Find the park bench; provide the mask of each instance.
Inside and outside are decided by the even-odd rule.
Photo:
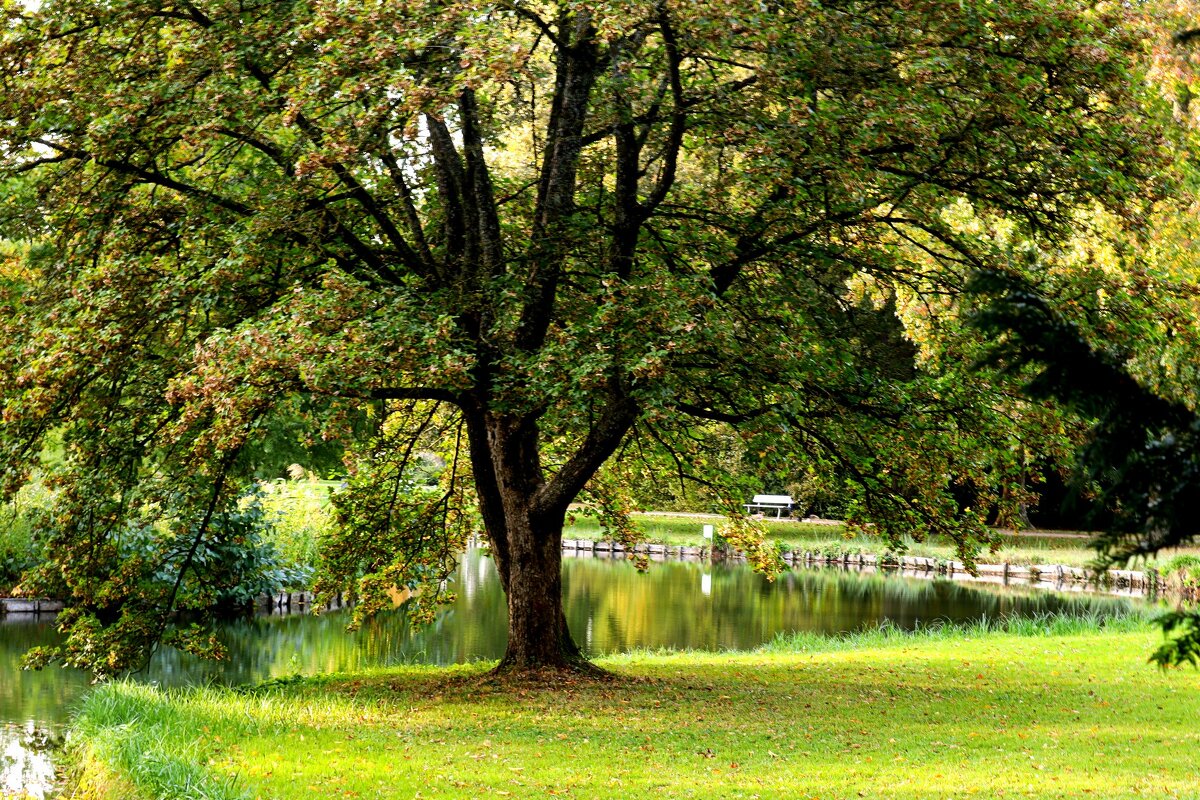
[[[787,495],[761,495],[755,495],[750,503],[744,504],[747,514],[764,514],[769,511],[773,511],[776,518],[790,515],[793,508],[793,499]]]

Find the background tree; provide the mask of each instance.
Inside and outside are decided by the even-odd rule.
[[[884,3],[846,0],[818,5],[734,2],[381,2],[364,6],[318,0],[125,0],[117,4],[48,0],[34,10],[7,3],[0,53],[0,130],[9,192],[2,210],[5,233],[41,242],[0,351],[5,422],[0,453],[9,490],[23,483],[50,431],[62,432],[68,459],[48,473],[59,503],[47,529],[55,562],[42,574],[71,595],[64,659],[112,671],[165,633],[178,592],[141,591],[118,545],[131,529],[154,532],[158,545],[141,566],[189,574],[248,484],[254,446],[301,394],[316,438],[348,438],[347,417],[366,405],[393,423],[362,444],[350,489],[338,500],[346,538],[338,571],[327,579],[374,597],[396,583],[438,585],[477,508],[509,600],[509,642],[502,669],[579,664],[561,609],[560,534],[568,506],[623,444],[686,457],[694,420],[733,424],[760,465],[780,470],[800,452],[849,476],[855,520],[875,522],[888,537],[925,529],[953,534],[967,559],[990,540],[980,508],[963,514],[950,489],[960,479],[995,485],[998,474],[975,458],[1002,398],[923,365],[862,320],[901,290],[934,302],[998,256],[947,219],[951,202],[1006,217],[1030,238],[1064,237],[1080,204],[1121,206],[1153,163],[1154,142],[1136,121],[1135,34],[1120,7],[1053,0]],[[443,433],[448,465],[440,493],[413,492],[413,456],[432,425]],[[173,633],[179,647],[204,644]]]
[[[1098,564],[1106,568],[1194,542],[1200,534],[1200,516],[1194,500],[1200,493],[1200,328],[1200,276],[1197,272],[1197,135],[1195,99],[1199,37],[1193,4],[1164,0],[1141,8],[1150,29],[1148,60],[1152,84],[1170,104],[1173,124],[1165,126],[1171,156],[1168,171],[1172,192],[1146,198],[1143,224],[1113,242],[1114,227],[1098,215],[1090,220],[1103,233],[1085,240],[1086,266],[1074,265],[1071,280],[1064,280],[1063,253],[1043,253],[1031,258],[1035,269],[982,273],[972,287],[988,299],[972,320],[993,342],[985,360],[1023,378],[1025,393],[1041,402],[1054,402],[1071,409],[1089,427],[1075,456],[1068,498],[1081,522],[1097,531]],[[1151,658],[1162,666],[1200,663],[1200,613],[1181,608],[1160,617],[1167,639]]]
[[[976,317],[977,324],[1001,340],[990,356],[995,362],[1027,375],[1026,391],[1036,399],[1052,399],[1071,406],[1092,423],[1088,439],[1078,455],[1074,484],[1077,495],[1095,488],[1102,532],[1095,541],[1104,567],[1193,542],[1200,534],[1200,511],[1194,499],[1200,495],[1200,417],[1192,407],[1145,388],[1133,377],[1127,364],[1130,354],[1089,342],[1078,327],[1058,312],[1028,283],[1001,273],[981,274],[973,286],[994,298]],[[1161,620],[1169,638],[1153,658],[1161,664],[1197,663],[1200,652],[1200,614],[1193,610],[1170,613]]]

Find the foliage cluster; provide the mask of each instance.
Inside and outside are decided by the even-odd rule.
[[[1200,556],[1191,554],[1179,554],[1168,559],[1158,568],[1162,574],[1179,574],[1183,579],[1196,584],[1200,584]]]
[[[602,2],[385,1],[367,8],[326,0],[263,3],[50,0],[4,6],[0,46],[0,177],[9,193],[0,209],[0,235],[34,242],[0,288],[0,471],[9,492],[41,466],[55,495],[48,574],[73,602],[64,654],[114,670],[168,632],[177,591],[144,591],[147,573],[201,575],[203,554],[238,539],[239,497],[302,450],[326,463],[343,456],[351,472],[324,558],[323,592],[352,591],[366,614],[409,588],[431,603],[470,530],[484,530],[510,598],[510,664],[525,668],[580,660],[562,615],[559,540],[568,506],[589,490],[614,536],[634,535],[615,487],[673,474],[732,518],[726,535],[768,568],[773,559],[736,507],[751,493],[826,476],[841,483],[848,522],[896,544],[905,537],[948,536],[968,564],[998,540],[986,523],[1016,518],[1033,497],[1029,465],[1067,452],[1078,430],[1059,411],[1025,405],[1004,372],[967,376],[982,336],[961,324],[963,287],[970,272],[1009,265],[1021,247],[1067,248],[1082,213],[1105,213],[1117,228],[1137,221],[1142,187],[1159,173],[1164,141],[1148,118],[1142,34],[1134,8],[1069,0],[776,4],[737,0]],[[44,438],[61,433],[66,458],[51,469],[37,462]],[[446,462],[436,490],[426,489],[422,451]],[[154,549],[148,559],[121,542],[140,536]]]
[[[46,510],[49,499],[40,483],[30,482],[7,503],[0,505],[0,595],[4,595],[18,584],[23,573],[45,560],[38,538],[35,534],[36,516]]]
[[[1079,452],[1076,469],[1077,492],[1090,485],[1097,488],[1100,533],[1095,540],[1101,564],[1119,563],[1196,541],[1200,534],[1200,510],[1193,499],[1200,493],[1200,414],[1184,399],[1163,388],[1153,389],[1139,381],[1134,357],[1120,345],[1092,333],[1050,303],[1033,285],[1012,275],[985,272],[976,279],[976,287],[993,299],[976,317],[976,324],[996,338],[988,359],[1026,377],[1024,390],[1034,398],[1049,398],[1075,408],[1091,425],[1085,445]],[[1184,610],[1164,618],[1164,628],[1171,636],[1154,657],[1162,664],[1193,662],[1200,647],[1200,611]]]
[[[278,592],[282,587],[307,585],[310,572],[283,564],[269,534],[269,522],[261,505],[253,496],[234,509],[217,514],[209,521],[215,535],[203,540],[193,539],[186,555],[173,551],[182,544],[164,540],[152,519],[128,527],[113,544],[123,569],[91,585],[88,609],[69,608],[59,614],[56,626],[68,636],[64,645],[36,647],[28,653],[27,664],[37,668],[53,661],[89,670],[101,676],[111,676],[148,657],[144,642],[155,641],[218,658],[225,650],[214,634],[199,625],[186,625],[188,614],[229,614],[247,611],[260,595]],[[61,597],[64,584],[53,560],[42,560],[25,574],[21,590],[30,596]],[[146,611],[164,606],[178,609],[182,622],[167,630],[167,621]],[[83,646],[88,641],[101,642],[109,656],[99,661]]]
[[[343,482],[319,481],[311,477],[304,477],[298,480],[276,480],[259,485],[260,501],[270,522],[270,540],[278,551],[281,562],[290,567],[315,572],[318,567],[321,541],[330,534],[335,519],[330,504],[330,495]]]
[[[322,564],[314,589],[323,600],[339,593],[354,599],[354,625],[380,610],[392,608],[401,597],[409,599],[405,609],[418,621],[430,622],[439,606],[452,600],[446,584],[468,539],[479,525],[471,483],[466,437],[462,421],[436,402],[416,402],[384,419],[377,436],[370,438],[360,459],[350,462],[351,474],[344,487],[330,496],[334,521],[322,540]]]

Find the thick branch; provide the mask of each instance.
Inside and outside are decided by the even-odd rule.
[[[507,525],[499,482],[489,445],[489,437],[484,413],[481,407],[467,404],[463,406],[463,417],[467,427],[468,439],[474,483],[480,514],[492,545],[493,554],[505,593],[509,591],[507,583],[509,574],[510,550]]]
[[[462,161],[454,144],[452,136],[443,119],[426,114],[425,119],[430,136],[431,151],[434,159],[434,169],[444,217],[444,227],[448,265],[451,270],[461,270],[463,258],[467,249],[467,227],[463,212],[466,183]]]
[[[660,27],[667,53],[668,75],[672,98],[671,122],[658,180],[645,205],[646,212],[650,213],[662,203],[674,182],[676,176],[678,157],[682,146],[687,120],[684,103],[684,93],[680,70],[682,59],[675,34],[665,9],[660,20]]]
[[[1171,37],[1174,44],[1182,46],[1187,46],[1194,40],[1200,37],[1200,28],[1194,28],[1176,32]]]
[[[559,23],[563,28],[573,22],[579,30],[578,38],[569,45],[558,50],[555,91],[552,101],[536,211],[535,225],[541,234],[549,231],[574,210],[577,166],[582,147],[582,135],[588,112],[590,95],[597,76],[597,49],[594,41],[595,31],[586,19],[575,21],[565,16]]]
[[[592,427],[583,443],[560,469],[536,494],[533,501],[533,507],[538,514],[553,514],[564,513],[567,507],[595,473],[616,450],[625,435],[636,421],[638,411],[637,404],[626,395],[614,399]]]
[[[478,242],[479,262],[485,273],[496,274],[503,269],[503,250],[500,224],[491,179],[484,154],[483,139],[479,126],[478,111],[475,94],[472,90],[468,89],[462,93],[459,106],[462,123],[462,135],[465,160],[464,190],[469,210],[474,218],[472,236]]]
[[[610,269],[624,280],[631,274],[640,226],[646,217],[640,204],[638,195],[639,179],[639,156],[641,149],[635,129],[629,104],[618,92],[614,99],[624,117],[615,127],[616,163],[613,230],[609,253]]]
[[[565,249],[560,240],[563,224],[574,211],[577,170],[582,147],[582,135],[588,114],[590,96],[599,68],[594,29],[587,18],[577,19],[565,15],[560,21],[560,28],[573,24],[577,32],[569,48],[559,48],[555,88],[534,221],[533,241],[534,251],[527,280],[529,291],[518,329],[518,346],[531,352],[541,346],[551,318]]]

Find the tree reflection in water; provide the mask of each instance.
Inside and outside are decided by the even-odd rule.
[[[0,797],[17,796],[41,799],[53,793],[55,780],[54,751],[61,747],[61,741],[54,730],[30,721],[22,725],[10,724],[0,724]]]

